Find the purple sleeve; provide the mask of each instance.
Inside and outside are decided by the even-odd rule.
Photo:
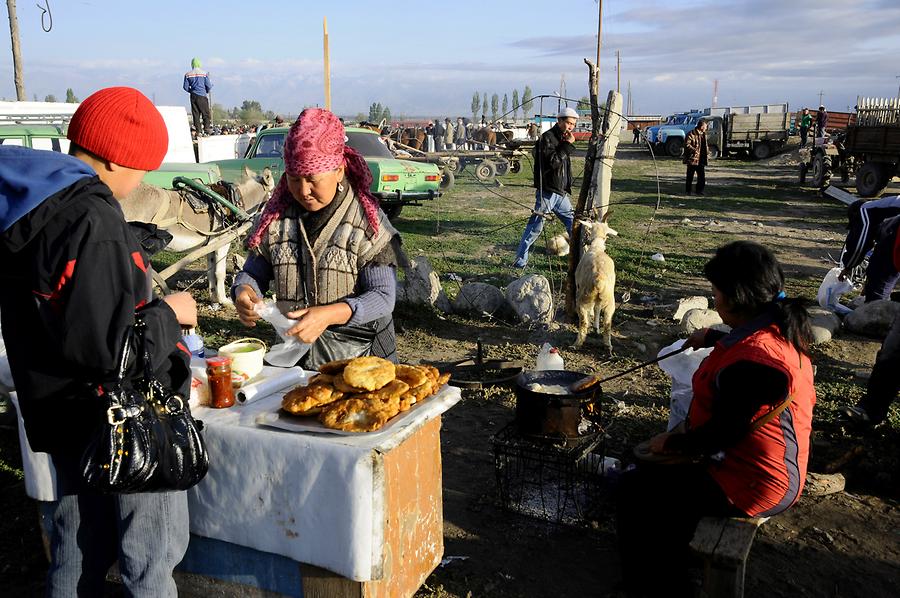
[[[343,300],[349,305],[353,313],[347,324],[360,324],[373,321],[391,313],[394,307],[396,296],[396,275],[394,266],[373,264],[365,267],[359,272],[359,284],[360,294],[355,297],[349,297]]]
[[[263,257],[255,252],[248,255],[242,270],[236,276],[230,290],[231,300],[235,299],[237,287],[245,284],[251,286],[257,294],[258,297],[262,298],[269,287],[269,283],[274,278],[274,274],[271,264]]]

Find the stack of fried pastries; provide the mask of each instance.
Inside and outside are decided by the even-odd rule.
[[[320,423],[329,428],[354,432],[370,432],[379,429],[400,412],[406,411],[414,404],[436,393],[449,379],[449,373],[442,374],[433,366],[396,364],[378,357],[367,356],[330,362],[321,366],[318,374],[312,377],[307,385],[294,388],[285,395],[282,402],[282,409],[294,415],[303,416],[318,415]]]

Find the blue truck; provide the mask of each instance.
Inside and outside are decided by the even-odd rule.
[[[652,147],[655,154],[664,154],[673,157],[679,157],[682,153],[685,139],[688,133],[693,130],[705,115],[702,111],[697,110],[688,112],[678,113],[668,116],[664,123],[648,128],[645,133],[647,141]]]

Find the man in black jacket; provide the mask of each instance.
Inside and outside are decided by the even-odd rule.
[[[534,166],[534,183],[536,201],[518,248],[514,267],[523,268],[527,265],[530,248],[542,231],[544,219],[555,213],[571,235],[573,211],[569,197],[571,192],[572,176],[570,156],[574,148],[574,137],[573,132],[578,116],[577,111],[567,107],[562,109],[558,115],[557,123],[540,137],[533,150]]]
[[[159,380],[186,395],[190,385],[189,353],[180,345],[182,325],[196,325],[196,305],[188,293],[175,293],[161,300],[152,298],[149,258],[124,218],[119,201],[136,188],[146,172],[159,167],[168,147],[166,124],[150,100],[133,88],[117,87],[100,90],[83,101],[73,116],[66,135],[71,142],[70,155],[0,145],[0,239],[2,328],[28,441],[32,450],[50,453],[55,469],[58,500],[42,503],[42,513],[50,541],[51,563],[47,579],[47,597],[101,596],[107,571],[118,557],[120,573],[129,596],[176,596],[172,572],[187,548],[188,526],[186,492],[173,492],[97,495],[83,487],[79,461],[98,424],[107,417],[97,385],[114,380],[121,339],[139,311],[146,325],[146,343]]]

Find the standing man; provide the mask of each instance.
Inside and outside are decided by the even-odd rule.
[[[212,87],[207,71],[202,70],[199,58],[194,57],[191,62],[192,69],[184,74],[183,89],[190,94],[191,110],[195,129],[199,135],[203,133],[211,134],[211,118],[208,94]],[[201,130],[201,115],[204,127]]]
[[[827,125],[828,116],[827,111],[824,105],[820,105],[818,111],[816,118],[816,137],[820,137],[824,138]]]
[[[708,126],[707,121],[701,121],[687,136],[685,140],[683,162],[687,165],[686,178],[686,194],[690,195],[695,172],[697,176],[696,195],[702,196],[705,186],[705,168],[708,158],[708,149],[706,132]]]
[[[444,141],[446,149],[450,150],[455,149],[454,142],[454,128],[452,123],[449,117],[447,117],[444,122],[444,126],[445,134]]]
[[[456,130],[454,135],[454,139],[457,149],[467,149],[468,133],[466,125],[462,117],[457,118]]]
[[[633,142],[634,144],[638,144],[640,143],[641,133],[641,128],[639,125],[635,125],[633,129]]]
[[[573,133],[578,116],[574,109],[566,107],[559,112],[556,124],[542,135],[533,149],[534,169],[533,179],[536,201],[518,248],[514,267],[523,268],[527,265],[530,247],[542,232],[544,221],[551,213],[556,215],[571,236],[573,212],[569,196],[571,192],[572,177],[570,156],[574,148],[575,139]]]
[[[440,119],[439,118],[434,121],[433,132],[433,141],[436,151],[444,151],[445,147],[445,142],[444,137],[445,133],[445,129]]]
[[[812,122],[812,118],[807,108],[804,108],[800,119],[799,129],[802,149],[807,143],[809,129]]]

